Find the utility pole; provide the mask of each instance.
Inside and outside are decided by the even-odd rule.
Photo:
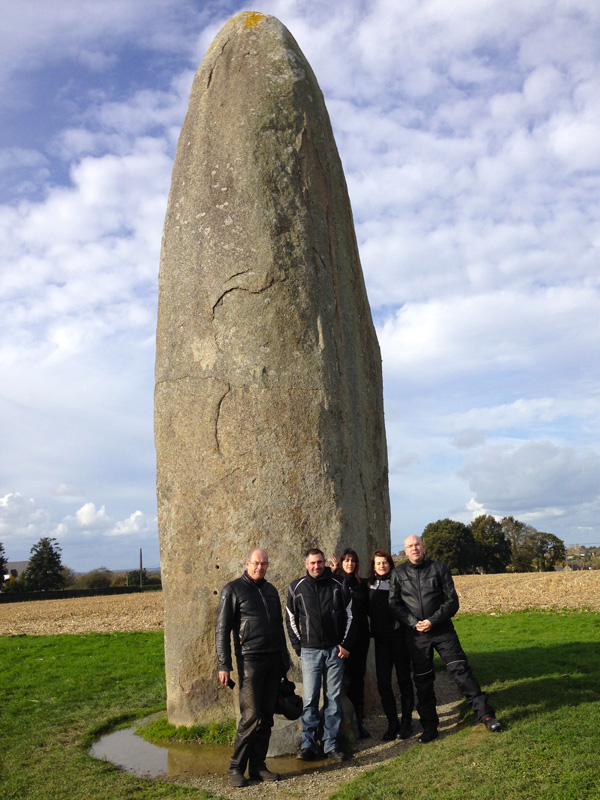
[[[141,588],[143,584],[142,565],[142,548],[140,548],[139,569],[140,586]]]

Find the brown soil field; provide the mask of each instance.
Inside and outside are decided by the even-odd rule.
[[[145,593],[56,600],[48,600],[12,603],[0,603],[0,635],[29,635],[146,630],[160,630],[163,624],[163,600],[162,591]],[[600,612],[600,571],[571,571],[556,573],[530,573],[456,576],[455,581],[461,604],[460,613],[493,613],[500,614],[522,609],[589,609]]]

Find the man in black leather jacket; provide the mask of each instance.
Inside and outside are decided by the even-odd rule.
[[[233,634],[240,686],[239,697],[241,716],[238,726],[233,755],[229,765],[230,786],[241,787],[249,785],[244,773],[248,765],[250,780],[277,781],[281,776],[269,771],[265,765],[280,680],[289,667],[289,657],[285,640],[280,600],[276,589],[264,577],[268,567],[268,556],[263,550],[255,550],[247,558],[243,575],[225,586],[221,592],[216,627],[216,645],[220,683],[230,686],[232,670],[231,634]]]
[[[408,627],[408,641],[414,673],[414,680],[417,693],[417,708],[423,729],[419,742],[424,743],[437,739],[439,720],[437,713],[434,686],[433,650],[437,651],[446,665],[447,669],[467,699],[479,721],[494,733],[501,729],[500,723],[494,718],[494,712],[472,671],[451,620],[458,610],[459,602],[450,570],[445,564],[426,558],[425,547],[421,538],[416,536],[410,536],[405,540],[404,547],[408,561],[395,568],[391,573],[389,603],[392,614]]]

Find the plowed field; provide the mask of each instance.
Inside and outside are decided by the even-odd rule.
[[[163,623],[163,592],[146,593],[13,603],[0,603],[0,635],[76,633],[144,630],[160,630]],[[543,609],[591,609],[600,612],[600,571],[576,571],[576,572],[457,576],[455,582],[461,605],[460,613],[484,612],[489,613],[503,613],[530,608]]]

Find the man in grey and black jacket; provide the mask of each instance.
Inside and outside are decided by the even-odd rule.
[[[500,724],[494,717],[494,712],[472,671],[451,620],[458,610],[459,602],[450,570],[445,564],[427,558],[422,537],[408,536],[403,546],[408,560],[394,569],[391,574],[389,601],[391,613],[407,627],[408,643],[413,664],[414,678],[417,695],[417,708],[423,729],[419,742],[424,743],[437,739],[439,720],[437,713],[434,685],[433,651],[437,651],[446,665],[448,671],[465,696],[476,716],[491,732],[498,732],[501,728]]]
[[[344,660],[348,657],[354,634],[351,595],[343,580],[331,572],[320,549],[312,548],[305,553],[306,575],[290,584],[286,608],[286,620],[288,633],[293,649],[301,659],[303,680],[304,709],[302,716],[302,733],[301,748],[298,758],[309,761],[317,757],[317,733],[320,725],[319,698],[322,684],[325,694],[322,746],[325,756],[336,761],[342,761],[346,758],[337,741],[342,715],[340,705],[340,696],[343,676]]]
[[[231,641],[232,632],[240,685],[239,699],[241,715],[229,769],[230,784],[235,787],[247,786],[248,782],[244,775],[247,765],[251,780],[268,781],[278,780],[280,776],[269,771],[265,765],[280,680],[289,668],[289,657],[285,640],[280,599],[277,591],[264,577],[268,567],[268,556],[263,550],[255,550],[246,558],[244,575],[225,586],[221,592],[215,633],[219,675],[219,681],[224,685],[231,685],[232,660]]]

